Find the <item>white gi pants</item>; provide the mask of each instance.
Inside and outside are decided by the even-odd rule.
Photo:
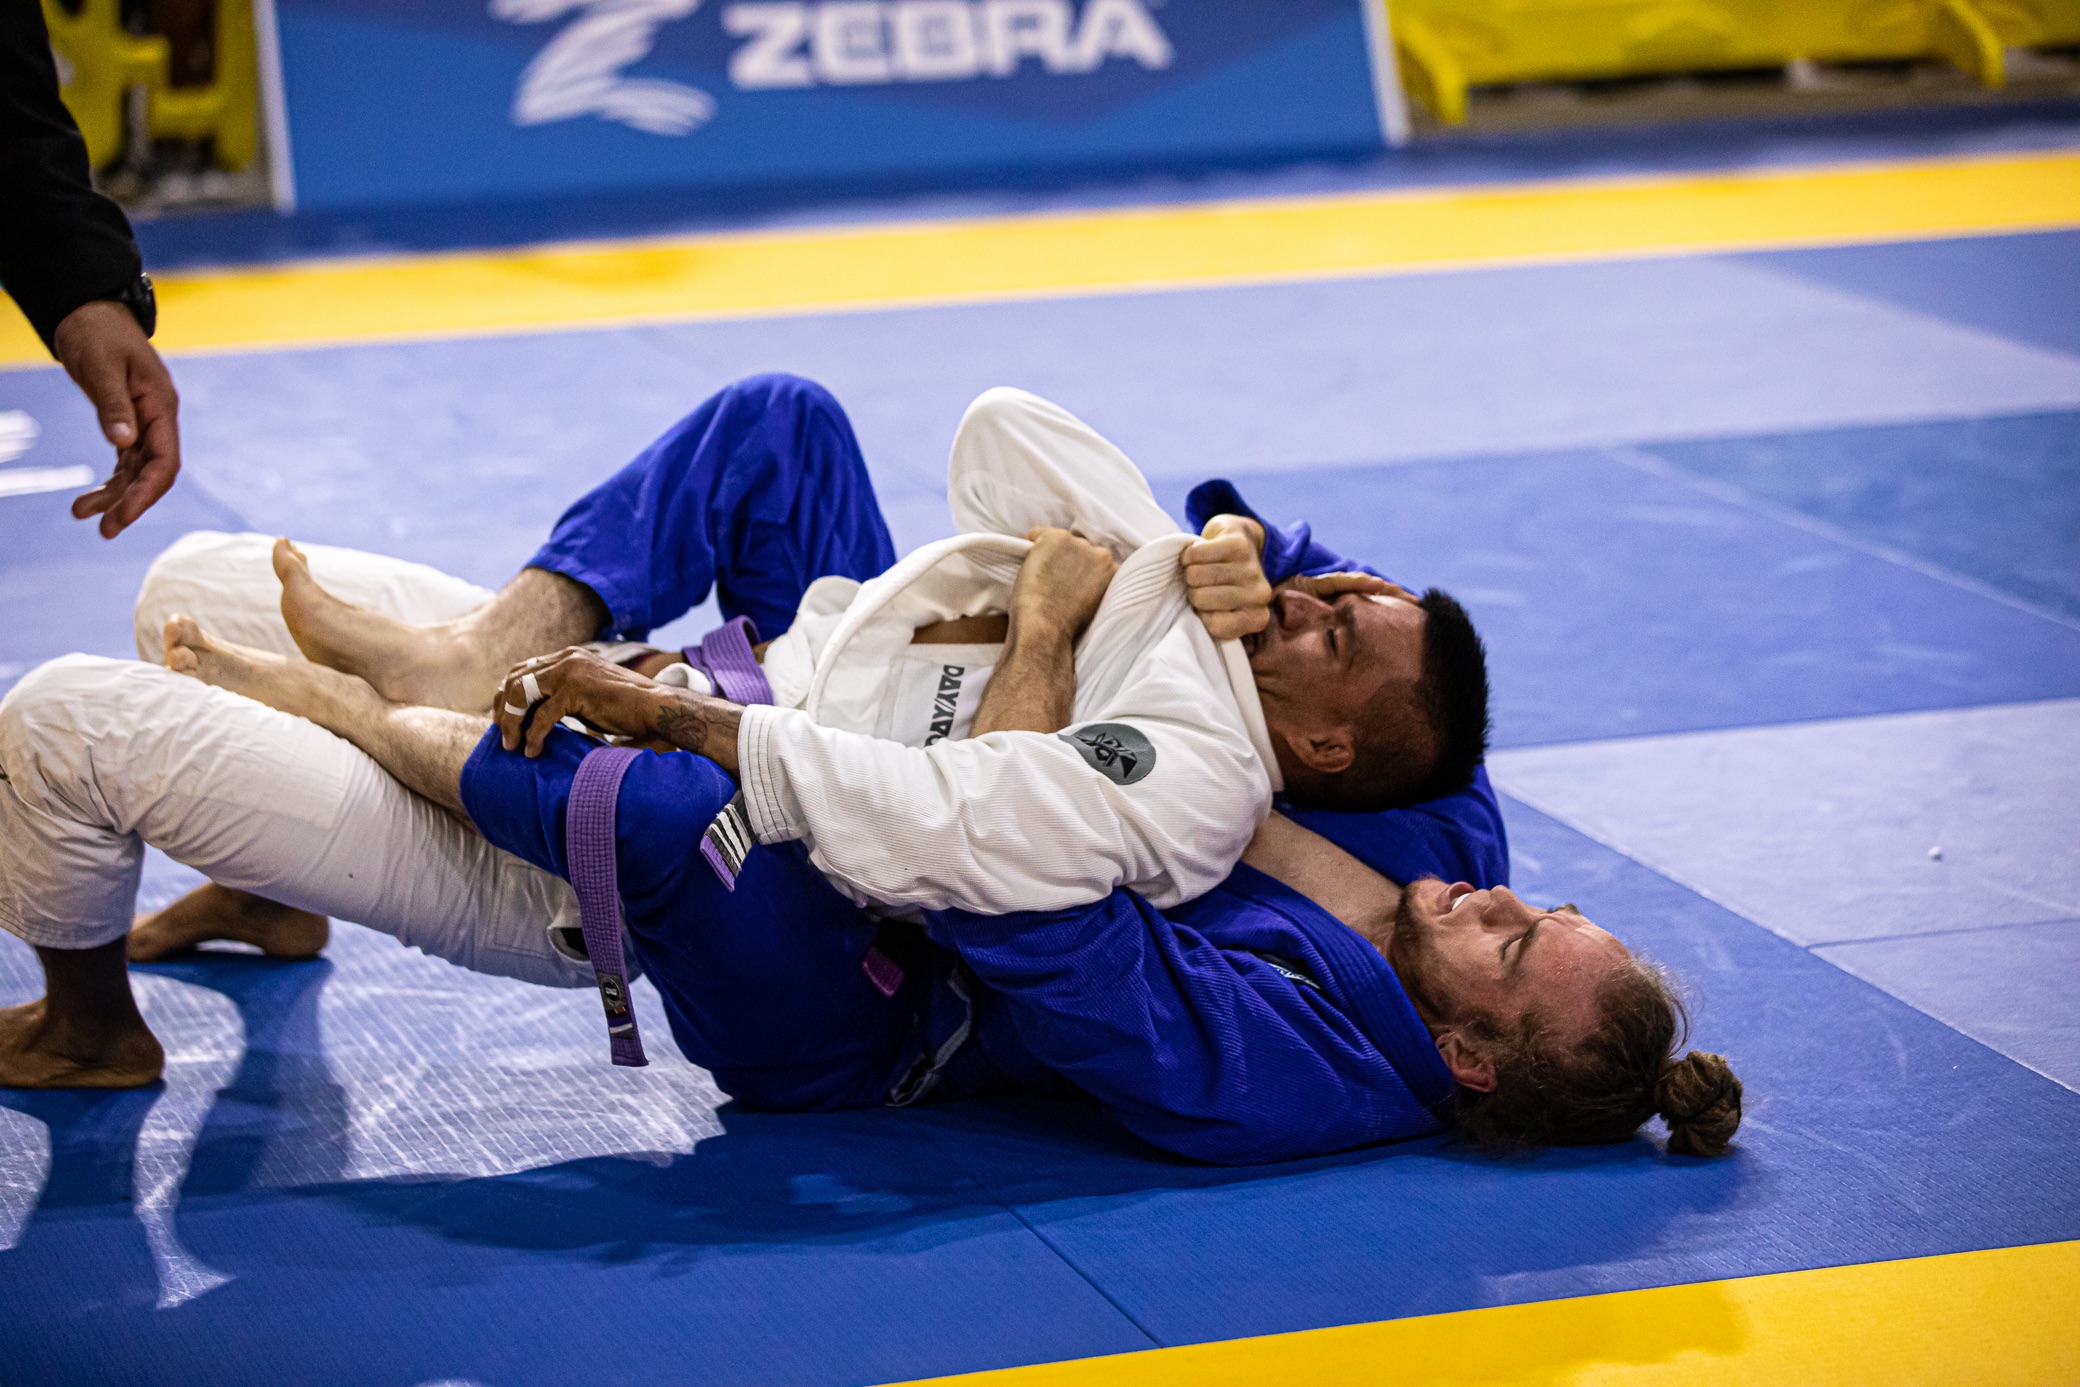
[[[30,672],[0,703],[0,925],[33,945],[67,949],[95,948],[129,932],[146,843],[218,882],[283,904],[362,924],[474,971],[556,986],[591,986],[590,968],[554,950],[547,930],[577,924],[576,902],[568,883],[488,844],[477,832],[409,792],[362,752],[314,724],[154,665],[74,654]],[[281,618],[268,536],[201,533],[185,536],[157,560],[143,584],[136,615],[139,654],[156,662],[166,616],[186,612],[213,635],[301,659]],[[452,619],[490,597],[483,589],[417,564],[322,546],[307,546],[314,573],[333,593],[417,624]]]

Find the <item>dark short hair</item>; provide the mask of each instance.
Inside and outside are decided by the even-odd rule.
[[[1311,776],[1306,784],[1288,787],[1293,799],[1307,806],[1368,813],[1415,804],[1453,793],[1470,783],[1487,750],[1490,732],[1489,691],[1484,644],[1463,607],[1449,593],[1431,587],[1418,604],[1426,614],[1421,675],[1412,695],[1404,686],[1388,686],[1377,691],[1360,712],[1352,765],[1338,774]]]
[[[1477,1015],[1461,1022],[1496,1064],[1496,1087],[1486,1094],[1460,1090],[1457,1117],[1462,1133],[1491,1152],[1538,1145],[1598,1145],[1629,1140],[1650,1117],[1660,1115],[1669,1126],[1668,1149],[1675,1154],[1714,1156],[1724,1153],[1741,1120],[1742,1085],[1723,1056],[1694,1050],[1679,1059],[1673,1056],[1688,1034],[1687,1014],[1664,974],[1650,964],[1635,958],[1599,988],[1597,1029],[1575,1047],[1562,1047],[1534,1012],[1508,1031]]]

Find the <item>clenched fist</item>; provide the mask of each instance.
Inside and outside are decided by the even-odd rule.
[[[1199,540],[1186,547],[1180,555],[1191,602],[1209,633],[1219,640],[1236,639],[1263,631],[1270,621],[1270,605],[1274,590],[1263,571],[1261,556],[1265,536],[1261,525],[1251,518],[1219,514],[1208,521]],[[1414,595],[1397,585],[1365,572],[1341,572],[1311,576],[1295,575],[1279,587],[1298,588],[1326,601],[1350,592],[1415,600]]]
[[[1034,547],[1026,555],[1013,586],[1010,602],[1011,625],[1030,634],[1041,627],[1074,641],[1093,618],[1119,565],[1110,551],[1064,529],[1042,526],[1027,532]]]
[[[1216,515],[1207,522],[1200,539],[1184,549],[1180,556],[1192,606],[1216,640],[1234,639],[1263,630],[1268,623],[1272,591],[1261,566],[1264,531],[1256,520],[1232,515]]]

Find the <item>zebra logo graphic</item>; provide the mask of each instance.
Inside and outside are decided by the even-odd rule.
[[[622,71],[650,54],[659,27],[692,14],[701,0],[491,0],[490,11],[495,18],[515,23],[540,23],[575,14],[580,15],[545,46],[522,73],[510,114],[516,125],[529,127],[593,114],[657,136],[684,136],[710,121],[716,105],[709,93],[677,82],[624,76]]]

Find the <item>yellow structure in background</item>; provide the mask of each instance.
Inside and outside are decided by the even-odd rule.
[[[216,166],[233,171],[249,167],[257,153],[259,136],[257,45],[249,0],[217,0],[213,75],[206,85],[175,87],[171,81],[169,44],[162,35],[129,33],[121,23],[120,0],[79,0],[75,10],[56,0],[42,0],[52,46],[59,59],[62,96],[84,135],[93,167],[104,168],[122,151],[126,132],[126,108],[132,88],[144,88],[147,130],[153,138],[213,139]]]
[[[2004,85],[2004,48],[2080,43],[2080,0],[1390,0],[1390,15],[1404,84],[1413,97],[1447,124],[1464,121],[1469,86],[1529,81],[1606,79],[1663,73],[1776,67],[1796,59],[1843,62],[1942,58],[1992,89]]]
[[[93,168],[104,168],[121,150],[124,141],[126,95],[133,86],[166,82],[169,63],[168,43],[162,36],[129,34],[120,22],[120,0],[82,0],[75,14],[54,0],[44,0],[43,7],[58,65],[62,97],[85,138]]]

